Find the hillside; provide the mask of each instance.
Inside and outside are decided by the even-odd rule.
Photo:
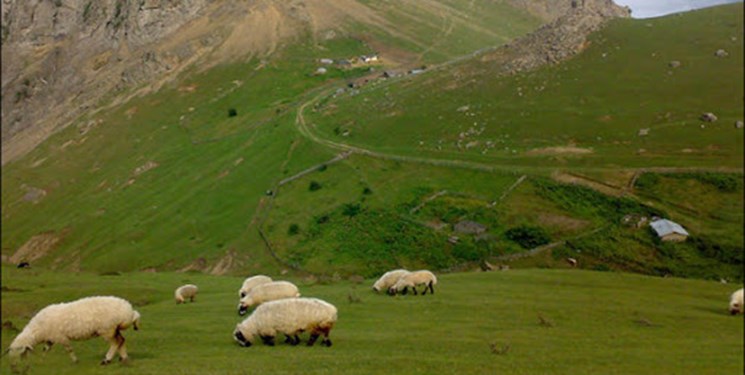
[[[203,71],[218,65],[270,58],[274,52],[309,37],[316,43],[331,39],[349,37],[363,39],[394,65],[426,64],[485,47],[504,43],[556,17],[569,6],[569,0],[558,6],[546,6],[550,1],[492,1],[477,5],[473,2],[467,5],[456,1],[403,1],[392,7],[387,1],[319,0],[224,1],[105,0],[24,1],[2,1],[2,165],[24,155],[52,134],[75,123],[103,105],[125,103],[131,97],[156,92],[167,84],[176,82],[193,70]]]
[[[371,30],[365,40],[346,33],[327,40],[301,39],[275,50],[269,57],[194,71],[152,93],[90,113],[19,160],[2,167],[2,261],[27,262],[52,269],[99,272],[189,270],[218,274],[292,271],[325,279],[357,274],[369,277],[394,266],[443,270],[471,269],[484,262],[517,266],[566,267],[565,257],[579,258],[579,267],[714,279],[743,280],[742,136],[730,123],[742,116],[741,98],[742,57],[742,33],[742,10],[733,5],[652,20],[616,20],[584,41],[561,33],[567,26],[562,19],[597,26],[607,18],[591,7],[568,10],[567,16],[505,47],[457,58],[464,48],[457,38],[444,38],[436,48],[417,50],[430,67],[425,72],[383,79],[381,71],[402,69],[370,41],[385,39]],[[517,74],[505,73],[497,62],[505,51],[537,43],[546,32],[586,47],[548,65]],[[669,217],[689,229],[692,239],[682,244],[661,244],[646,227],[632,228],[623,223],[655,215]],[[379,52],[383,65],[329,65],[326,74],[315,74],[321,58],[342,59]],[[457,234],[455,224],[472,220],[487,228],[483,235]],[[470,12],[488,25],[504,8],[495,2],[493,12]],[[703,111],[716,111],[719,121],[703,127],[698,118]],[[452,35],[466,35],[475,29],[457,23]],[[730,53],[725,59],[714,56],[715,47],[725,47]],[[496,42],[495,35],[486,35],[479,43]],[[643,37],[651,30],[661,36],[655,39]],[[674,69],[667,64],[674,58],[682,63]],[[441,29],[429,28],[429,35],[440,35]],[[639,128],[652,129],[640,137]],[[694,41],[676,35],[695,35]]]
[[[296,132],[293,121],[295,107],[322,88],[343,85],[351,79],[362,80],[374,69],[404,69],[410,64],[431,63],[458,56],[465,52],[502,43],[538,25],[538,18],[499,2],[458,9],[458,2],[424,7],[431,12],[411,12],[422,19],[394,29],[354,23],[362,31],[333,29],[323,33],[301,33],[287,43],[270,48],[271,52],[251,58],[250,48],[242,57],[249,60],[186,69],[177,81],[143,79],[153,84],[123,90],[132,99],[121,104],[120,96],[98,95],[95,90],[87,91],[103,102],[22,158],[3,167],[3,259],[17,262],[20,258],[56,268],[109,270],[154,268],[161,269],[196,269],[220,273],[242,266],[269,267],[274,261],[267,254],[256,231],[266,190],[281,179],[332,157],[333,152],[306,140]],[[342,65],[338,62],[372,52],[380,54],[382,65]],[[394,19],[404,12],[372,1],[366,5]],[[337,61],[326,74],[315,74],[323,57]],[[14,17],[9,17],[11,23],[4,48],[12,46],[16,39]],[[52,106],[43,111],[33,111],[34,115],[61,119]],[[109,83],[102,71],[95,74],[96,82]],[[235,44],[228,51],[246,51]],[[3,105],[3,111],[23,108]],[[327,9],[313,14],[336,14]],[[28,143],[12,141],[21,149]],[[178,32],[179,37],[190,37],[188,32]],[[501,16],[510,22],[496,22]]]
[[[36,310],[52,302],[99,294],[115,294],[130,299],[142,316],[140,331],[124,330],[130,364],[113,363],[103,368],[98,364],[107,347],[100,337],[72,344],[80,362],[73,365],[64,349],[56,346],[45,354],[39,346],[28,358],[29,374],[171,374],[268,372],[272,373],[419,374],[443,373],[576,374],[618,373],[649,374],[669,373],[736,374],[743,373],[743,318],[727,314],[728,297],[734,286],[713,282],[574,270],[511,270],[507,272],[442,274],[433,295],[392,297],[374,294],[369,287],[374,280],[368,279],[359,284],[346,281],[322,284],[292,278],[305,296],[320,297],[338,306],[339,324],[331,331],[332,347],[293,347],[278,341],[277,347],[255,345],[247,349],[237,345],[230,334],[241,319],[236,312],[236,293],[242,278],[191,273],[132,273],[104,276],[82,273],[74,275],[29,269],[2,268],[2,346],[3,350]],[[201,288],[195,303],[174,305],[173,290],[182,283],[195,283]],[[0,364],[3,373],[9,370],[8,356],[1,357]]]

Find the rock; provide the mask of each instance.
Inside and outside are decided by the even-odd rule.
[[[700,116],[700,120],[707,122],[714,122],[718,120],[717,116],[710,112],[706,112],[708,113],[705,113]]]
[[[650,128],[643,128],[638,130],[638,136],[645,136],[649,134]]]
[[[736,121],[734,125],[735,127],[735,128],[739,129],[743,128],[744,124],[743,125],[743,121],[739,120],[737,121]]]
[[[719,49],[715,52],[715,56],[721,58],[723,58],[729,56],[729,54],[726,50],[722,49]]]
[[[315,72],[316,75],[322,75],[327,73],[327,69],[323,67],[319,67]]]
[[[674,61],[670,61],[668,65],[669,67],[674,69],[679,67],[681,66],[681,62],[676,60],[672,60]]]

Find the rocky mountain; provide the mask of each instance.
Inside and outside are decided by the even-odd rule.
[[[131,97],[155,90],[192,66],[205,69],[225,61],[271,53],[287,39],[309,30],[316,37],[330,30],[353,32],[352,24],[362,24],[395,32],[396,24],[386,13],[392,6],[386,2],[363,2],[355,0],[256,0],[239,2],[216,0],[2,0],[2,164],[25,154],[56,131],[69,125],[101,104],[116,105]],[[548,22],[575,8],[600,10],[603,14],[619,14],[611,0],[568,0],[562,1],[492,0],[493,3],[504,3],[523,10]],[[446,13],[467,19],[446,1],[407,1],[399,3],[427,16],[438,17]],[[573,28],[560,30],[571,34]]]

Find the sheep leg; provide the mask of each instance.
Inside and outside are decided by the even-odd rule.
[[[412,286],[413,294],[415,295],[419,294],[417,292],[416,286]]]
[[[433,283],[431,280],[429,283],[429,288],[431,292],[431,294],[434,294],[434,290]]]
[[[47,341],[44,343],[43,350],[44,352],[48,352],[52,348],[53,344],[51,341]]]
[[[128,362],[128,357],[126,349],[125,340],[123,336],[120,331],[117,331],[115,338],[118,344],[118,352],[120,359],[120,361],[124,362]]]
[[[115,337],[110,337],[112,338],[107,338],[107,340],[110,344],[110,345],[109,349],[105,355],[105,358],[101,361],[100,365],[106,365],[110,363],[118,349],[119,345],[118,342]]]
[[[264,335],[260,336],[260,337],[264,344],[269,346],[273,346],[275,345],[274,340],[274,336],[262,336]]]
[[[307,346],[313,346],[315,342],[318,338],[319,337],[319,333],[315,331],[314,330],[311,334],[307,344]]]
[[[73,362],[73,363],[77,363],[79,361],[78,360],[69,341],[66,340],[59,343],[65,348]]]
[[[325,327],[321,329],[321,330],[324,336],[323,341],[322,339],[321,345],[329,347],[333,344],[332,343],[330,339],[329,340],[330,327]]]

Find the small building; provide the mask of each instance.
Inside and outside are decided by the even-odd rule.
[[[669,220],[665,219],[658,219],[651,222],[650,221],[650,225],[662,241],[681,242],[685,241],[690,234],[679,224]]]
[[[454,231],[458,233],[464,234],[468,234],[479,235],[484,233],[487,229],[487,227],[477,222],[466,220],[464,220],[459,222],[454,225]]]
[[[360,55],[360,60],[364,63],[368,63],[377,62],[379,59],[377,55],[362,55],[361,57]]]

